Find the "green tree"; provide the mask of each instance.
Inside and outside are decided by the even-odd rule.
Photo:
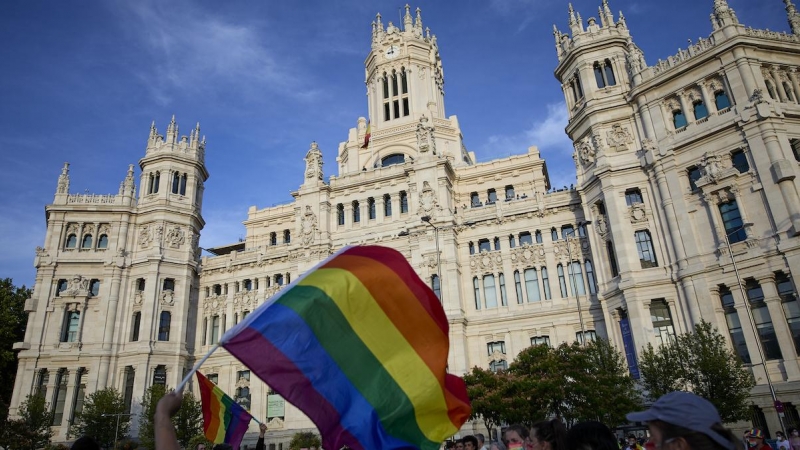
[[[471,403],[472,411],[471,419],[479,419],[483,421],[487,429],[493,429],[502,423],[501,416],[501,412],[503,408],[505,390],[507,389],[509,382],[507,374],[503,372],[498,373],[483,369],[475,366],[470,373],[465,374],[463,378],[467,387],[467,393]]]
[[[189,391],[184,394],[181,407],[173,419],[176,429],[178,441],[185,448],[195,448],[190,446],[192,439],[199,435],[202,436],[203,430],[202,406],[200,400],[196,398],[192,392]],[[206,447],[210,449],[211,445]]]
[[[321,442],[319,436],[310,431],[308,432],[301,432],[295,433],[291,440],[289,444],[289,450],[298,450],[302,448],[307,448],[314,447],[318,449],[321,447]]]
[[[76,420],[70,431],[71,435],[80,437],[85,436],[93,437],[103,448],[112,448],[115,438],[121,439],[127,435],[129,430],[130,418],[124,404],[124,400],[121,394],[114,388],[106,388],[95,392],[87,396],[80,414],[76,415]]]
[[[23,341],[27,322],[27,314],[24,310],[25,300],[31,296],[32,291],[24,286],[15,288],[11,278],[0,279],[0,421],[5,420],[11,399],[17,368],[17,358],[12,348],[14,343]]]
[[[13,420],[6,419],[3,428],[0,432],[0,446],[10,449],[19,450],[33,450],[49,446],[52,435],[51,426],[53,419],[53,414],[48,409],[44,397],[40,395],[27,396],[25,401],[21,403],[19,411],[20,418]]]
[[[139,417],[139,438],[141,446],[151,450],[155,450],[154,429],[153,430],[155,412],[158,401],[167,393],[167,389],[165,385],[159,384],[154,384],[146,390],[142,400],[142,411]]]
[[[639,365],[642,376],[642,382],[652,401],[671,391],[682,390],[690,391],[709,400],[718,410],[723,422],[732,422],[749,418],[748,398],[755,381],[738,356],[729,348],[725,339],[710,323],[703,321],[696,325],[694,331],[679,335],[674,341],[656,348],[650,345],[642,352]]]

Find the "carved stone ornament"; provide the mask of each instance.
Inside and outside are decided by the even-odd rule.
[[[615,124],[606,134],[606,141],[609,147],[617,151],[625,151],[629,149],[628,145],[633,142],[633,138],[628,128],[624,128],[619,124]]]
[[[300,231],[301,241],[304,246],[308,246],[312,244],[315,238],[317,227],[317,218],[310,206],[306,205],[305,210],[300,223]]]
[[[416,129],[416,133],[418,148],[420,153],[424,154],[429,151],[435,155],[436,153],[436,149],[434,135],[434,127],[429,124],[429,120],[423,113],[418,123]]]
[[[525,244],[519,247],[512,249],[510,259],[515,266],[528,266],[536,264],[544,260],[546,252],[543,244],[537,244],[539,243],[533,245]]]
[[[135,306],[138,306],[142,305],[143,301],[143,295],[141,291],[136,291],[133,298],[133,302]]]
[[[162,292],[161,299],[161,304],[163,305],[170,306],[174,305],[174,291],[170,290],[166,290]]]
[[[575,143],[575,149],[579,159],[584,166],[592,165],[595,161],[596,154],[596,150],[589,137],[587,136]]]
[[[698,168],[700,169],[701,175],[707,182],[716,183],[723,174],[724,169],[722,167],[719,157],[716,155],[705,153],[701,159]]]
[[[77,224],[69,224],[67,227],[67,234],[73,234],[77,235],[79,232],[79,228]]]
[[[179,248],[185,241],[185,232],[178,226],[172,226],[169,230],[166,236],[166,241],[171,248]]]
[[[491,272],[494,267],[502,267],[502,255],[498,252],[490,252],[484,251],[482,252],[471,256],[470,261],[470,267],[474,273]]]
[[[305,175],[307,179],[319,180],[319,181],[323,180],[323,161],[322,154],[317,143],[313,142],[305,157],[306,169]]]
[[[60,175],[58,179],[57,192],[59,194],[68,194],[69,190],[70,183],[69,176],[69,163],[65,162]]]
[[[422,190],[419,194],[420,206],[419,210],[421,214],[430,215],[437,206],[438,208],[438,203],[435,192],[427,181],[424,181]]]
[[[275,418],[270,419],[268,423],[267,422],[268,429],[272,430],[277,429],[282,429],[284,426],[284,422],[278,417],[273,417]]]
[[[151,227],[149,224],[141,227],[139,231],[139,245],[143,248],[148,248],[152,241],[152,236]]]
[[[78,275],[74,275],[71,279],[68,280],[67,288],[60,293],[60,296],[89,296],[89,279],[85,279]]]
[[[498,350],[494,350],[490,356],[489,354],[489,360],[492,361],[507,361],[507,355]]]
[[[755,104],[765,103],[763,102],[765,101],[764,94],[764,90],[761,88],[755,88],[751,96],[750,101]]]
[[[645,208],[643,204],[639,203],[635,203],[629,207],[630,219],[632,223],[636,223],[643,222],[647,220]]]
[[[605,215],[598,214],[596,220],[596,224],[595,228],[601,237],[605,237],[609,230],[608,223],[607,219]]]

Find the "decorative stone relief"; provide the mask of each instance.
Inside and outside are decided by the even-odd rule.
[[[307,179],[323,181],[323,161],[322,154],[316,142],[314,140],[305,157],[306,168],[305,175]]]
[[[57,190],[57,194],[68,194],[70,184],[69,175],[69,163],[65,162],[60,175],[58,179]]]
[[[422,189],[419,195],[419,205],[420,203],[419,212],[422,215],[430,215],[438,205],[435,192],[427,181],[424,181]]]
[[[312,244],[315,238],[317,227],[317,218],[309,205],[305,206],[305,212],[301,220],[300,229],[301,240],[304,246],[308,246]]]
[[[490,356],[489,354],[489,361],[507,361],[507,355],[498,350],[494,350]]]
[[[419,152],[425,155],[429,150],[433,155],[437,155],[434,135],[435,128],[431,125],[429,125],[429,120],[423,113],[416,127],[416,135]]]
[[[139,231],[139,245],[143,248],[149,247],[152,241],[152,235],[151,226],[148,224],[142,226]]]
[[[284,428],[284,422],[278,417],[274,417],[268,421],[267,425],[269,429],[280,429]]]
[[[512,249],[510,258],[512,263],[516,266],[528,266],[537,264],[540,262],[544,261],[546,252],[543,244],[537,244],[539,243],[531,245],[527,244]]]
[[[79,228],[78,225],[73,223],[74,224],[69,224],[67,227],[67,234],[74,234],[77,236],[79,232]]]
[[[557,259],[565,261],[569,259],[570,253],[573,260],[578,259],[582,259],[585,250],[588,250],[588,240],[582,237],[577,239],[571,238],[568,240],[560,240],[554,243],[553,252],[556,258]],[[569,250],[567,247],[569,244]]]
[[[491,272],[495,267],[502,268],[502,256],[500,252],[490,252],[485,251],[471,256],[470,261],[470,266],[473,272],[474,273]]]
[[[67,288],[60,293],[60,296],[89,296],[89,279],[85,279],[78,275],[74,275],[71,279],[68,280]]]
[[[581,163],[585,166],[591,165],[595,162],[595,158],[597,153],[596,149],[589,137],[587,136],[580,140],[575,143],[574,146],[579,159]]]
[[[716,183],[723,174],[724,170],[722,167],[721,162],[718,156],[706,152],[701,158],[698,167],[700,170],[702,178],[706,181],[712,183]]]
[[[635,203],[629,207],[630,220],[633,223],[645,222],[647,220],[646,215],[646,211],[644,205],[640,203]]]
[[[185,240],[185,233],[178,225],[173,225],[169,230],[166,236],[166,241],[171,248],[180,248],[184,244]]]
[[[110,232],[110,226],[107,224],[101,224],[98,231],[98,236],[104,234],[108,235]]]
[[[606,134],[606,141],[608,146],[612,149],[619,152],[628,150],[629,149],[628,145],[633,143],[633,138],[628,128],[623,127],[619,124],[615,124]]]
[[[223,298],[219,296],[215,296],[213,297],[207,297],[204,302],[204,309],[206,313],[219,313],[224,306]]]
[[[170,290],[166,290],[162,292],[161,297],[161,304],[163,305],[170,306],[174,305],[174,291]]]
[[[133,302],[134,306],[141,306],[143,302],[143,294],[142,292],[137,290],[134,294],[133,298]]]

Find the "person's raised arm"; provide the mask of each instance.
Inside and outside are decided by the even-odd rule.
[[[181,392],[172,391],[161,398],[156,407],[156,411],[154,417],[154,428],[155,446],[156,450],[180,450],[180,446],[177,439],[175,428],[171,421],[171,417],[175,415],[180,408],[183,396]]]
[[[260,430],[258,439],[256,445],[255,450],[265,450],[265,444],[264,440],[266,431],[267,431],[267,427],[266,424],[262,423],[258,425]]]

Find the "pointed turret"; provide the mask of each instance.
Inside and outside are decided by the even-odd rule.
[[[569,23],[570,31],[573,36],[581,32],[582,25],[579,20],[576,16],[575,12],[571,3],[568,4],[569,18]]]
[[[607,0],[603,0],[600,14],[601,18],[601,21],[605,22],[605,26],[614,26],[614,22],[613,13],[612,13]]]
[[[171,143],[177,142],[178,134],[178,127],[175,119],[175,115],[173,115],[170,123],[167,128],[166,135],[166,142]]]
[[[415,11],[416,13],[416,17],[414,25],[415,31],[419,36],[422,36],[423,30],[423,24],[421,14],[421,10],[418,6]]]
[[[792,1],[793,0],[784,0],[785,5],[789,23],[793,34],[797,35],[800,34],[800,15]]]
[[[56,194],[68,194],[70,185],[69,172],[69,163],[65,162],[60,175],[59,175]]]
[[[727,0],[714,0],[713,12],[711,13],[712,25],[715,30],[723,28],[727,26],[739,24],[734,10],[728,5]]]
[[[405,14],[403,20],[403,27],[404,31],[408,32],[412,31],[413,25],[413,18],[410,11],[410,5],[406,3],[405,8]]]
[[[624,29],[627,29],[627,24],[623,13],[620,9],[619,14],[619,16],[617,24],[620,27]]]

